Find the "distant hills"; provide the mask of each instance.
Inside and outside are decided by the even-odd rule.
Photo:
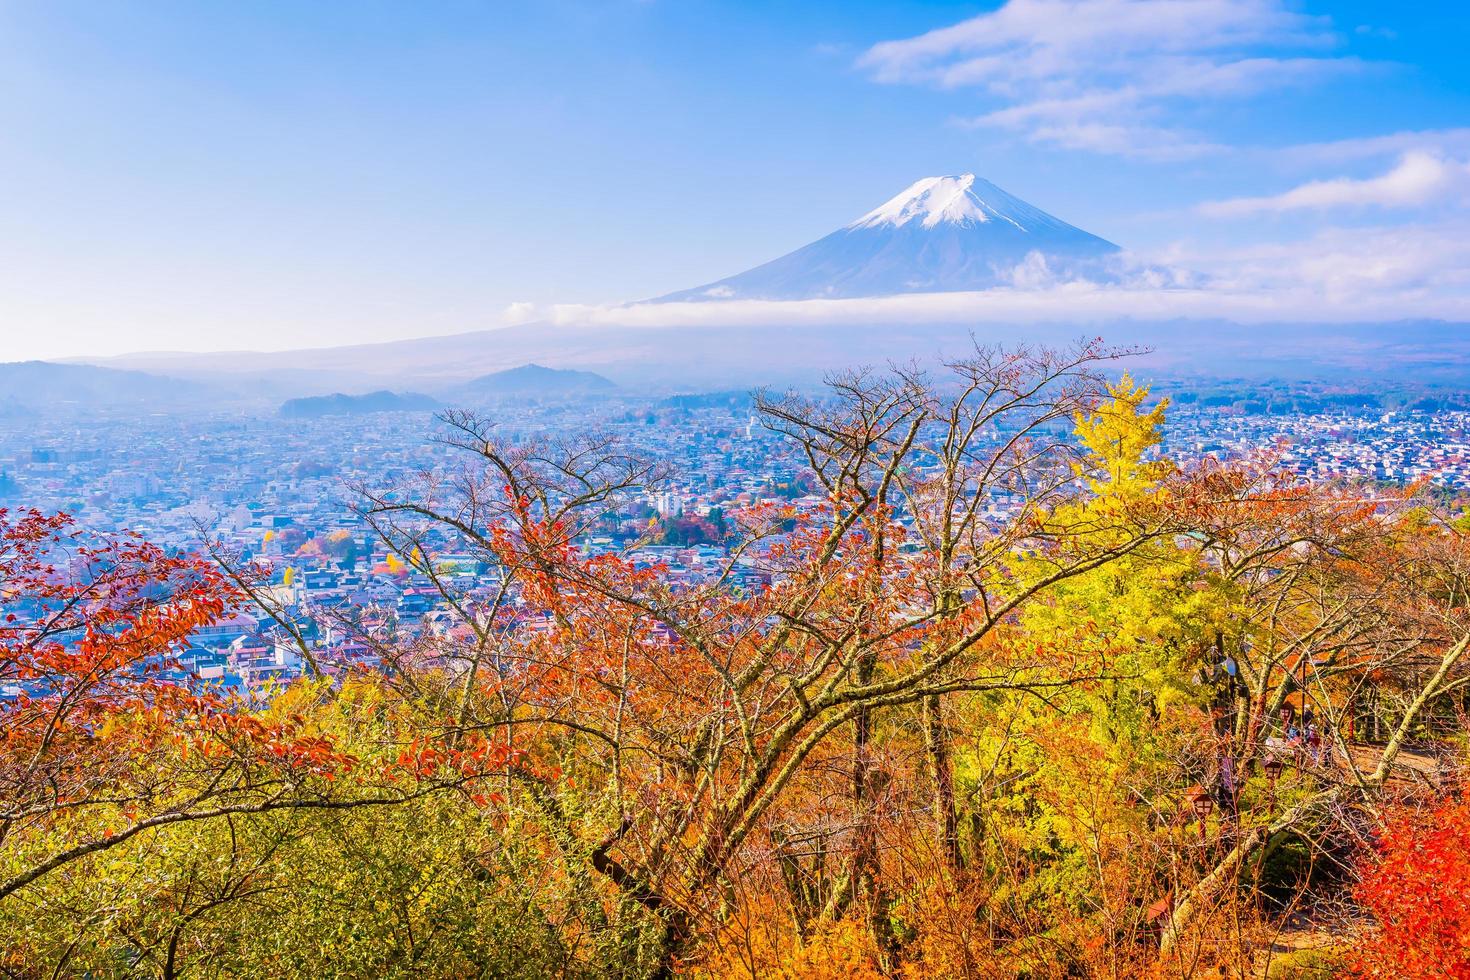
[[[1129,361],[1127,366],[1146,375],[1303,378],[1344,375],[1470,384],[1470,323],[1420,321],[1344,324],[1240,324],[1222,320],[1059,322],[919,322],[897,319],[869,323],[721,324],[718,320],[687,329],[658,326],[532,324],[439,337],[313,350],[228,354],[201,354],[152,362],[143,354],[128,357],[129,366],[199,379],[211,400],[222,387],[274,394],[261,407],[274,411],[285,398],[329,391],[418,390],[451,404],[507,397],[566,397],[571,394],[610,394],[616,391],[598,383],[579,392],[513,381],[537,378],[540,372],[514,367],[551,364],[653,395],[813,384],[830,371],[894,361],[934,364],[970,349],[975,341],[991,344],[1067,344],[1084,335],[1101,335],[1108,343],[1149,347],[1155,352]],[[177,382],[135,371],[122,373],[140,377],[177,405]],[[46,394],[48,402],[15,400],[29,409],[53,405],[56,398],[78,398],[63,390]],[[0,365],[0,402],[6,398],[5,366]],[[699,304],[718,311],[720,303]]]
[[[923,178],[893,198],[848,225],[800,249],[735,276],[661,297],[659,301],[788,300],[882,296],[919,292],[969,291],[1016,284],[1017,275],[1086,273],[1094,282],[1108,279],[1102,260],[1121,251],[1116,245],[1062,221],[972,174]]]
[[[387,390],[382,390],[360,395],[337,394],[289,399],[281,405],[279,412],[281,416],[291,418],[314,418],[333,415],[350,415],[383,412],[412,412],[433,411],[441,405],[438,401],[426,395],[415,393],[398,394]]]
[[[22,417],[40,410],[52,410],[69,406],[133,406],[183,403],[206,396],[209,389],[200,384],[133,370],[125,370],[82,364],[70,364],[41,361],[0,362],[0,414],[10,417]]]
[[[531,363],[515,368],[483,375],[458,387],[456,394],[475,396],[510,397],[558,397],[612,392],[617,387],[612,381],[594,372],[548,368],[538,364]]]

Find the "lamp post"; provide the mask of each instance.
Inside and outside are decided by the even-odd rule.
[[[1273,752],[1269,754],[1263,764],[1263,768],[1268,780],[1270,813],[1274,814],[1276,801],[1276,784],[1284,765],[1279,755]]]
[[[1206,843],[1207,819],[1214,805],[1214,801],[1209,792],[1200,786],[1195,786],[1188,793],[1186,798],[1199,822],[1201,844]]]

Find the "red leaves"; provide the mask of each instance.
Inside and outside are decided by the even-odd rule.
[[[66,516],[0,512],[0,682],[19,688],[18,694],[0,702],[0,773],[7,781],[9,809],[42,816],[55,807],[98,798],[125,799],[141,785],[145,796],[227,766],[246,779],[299,778],[308,774],[332,778],[356,765],[356,758],[336,750],[331,740],[306,730],[301,716],[268,722],[212,691],[193,691],[163,678],[177,652],[197,630],[220,619],[238,600],[234,590],[214,568],[197,557],[172,555],[131,535],[108,541],[83,536]]]
[[[1391,815],[1379,839],[1377,860],[1367,865],[1355,895],[1376,917],[1380,927],[1354,948],[1349,964],[1361,975],[1370,977],[1419,978],[1470,978],[1470,801],[1445,802],[1428,811],[1400,810]]]

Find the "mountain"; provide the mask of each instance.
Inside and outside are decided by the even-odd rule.
[[[144,353],[79,361],[135,371],[106,374],[138,379],[144,389],[177,394],[180,382],[136,373],[147,370],[201,383],[214,405],[227,395],[274,408],[285,398],[324,391],[359,393],[386,388],[423,390],[450,404],[509,397],[568,398],[615,390],[607,374],[641,395],[662,396],[765,385],[801,387],[837,369],[895,361],[936,364],[973,349],[974,343],[1066,345],[1085,332],[1118,345],[1153,349],[1130,363],[1136,371],[1314,378],[1330,371],[1470,384],[1470,324],[1438,321],[1314,323],[1208,320],[1182,313],[1176,320],[1144,303],[1137,313],[1106,303],[1130,291],[1099,289],[1096,314],[1077,313],[1068,303],[1049,315],[1027,295],[1046,296],[1047,273],[1076,271],[1096,284],[1111,281],[1118,247],[1039,210],[968,173],[924,179],[831,236],[742,275],[664,298],[700,301],[663,308],[655,302],[605,308],[592,320],[544,321],[436,337],[273,352]],[[722,297],[797,298],[905,294],[893,302],[792,306],[712,302]],[[46,402],[7,401],[6,369],[25,365],[0,365],[0,412],[21,412],[72,397],[73,381],[59,377],[45,380]],[[1000,283],[1016,287],[995,290],[996,304],[965,293]],[[85,371],[77,365],[44,365],[49,368]]]
[[[491,396],[495,397],[518,396],[552,397],[568,395],[582,395],[609,392],[617,387],[614,383],[601,375],[587,371],[555,369],[532,363],[518,367],[481,376],[460,386],[457,392],[467,395]]]
[[[431,411],[439,407],[439,403],[428,396],[415,393],[400,394],[385,390],[360,395],[337,394],[289,399],[281,405],[278,413],[284,417],[297,418],[315,418],[328,415],[361,414],[382,412]]]
[[[1064,222],[972,174],[923,178],[878,208],[816,242],[750,270],[710,284],[660,297],[658,301],[704,301],[734,299],[785,300],[891,295],[896,293],[966,291],[1022,283],[1039,275],[1089,273],[1089,279],[1106,278],[1102,260],[1120,251],[1118,246]]]
[[[216,394],[201,384],[142,372],[79,364],[68,364],[43,361],[0,362],[0,414],[11,417],[21,417],[38,411],[81,410],[104,407],[168,406],[195,403],[211,398]]]

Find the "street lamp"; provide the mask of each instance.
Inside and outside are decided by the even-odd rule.
[[[1186,795],[1186,799],[1199,822],[1201,843],[1206,843],[1206,823],[1209,815],[1214,806],[1214,801],[1209,792],[1202,787],[1197,785],[1189,790]]]
[[[1276,787],[1277,781],[1284,767],[1284,763],[1280,756],[1273,752],[1268,755],[1263,764],[1263,769],[1268,780],[1269,791],[1270,809],[1274,813],[1276,797]]]

